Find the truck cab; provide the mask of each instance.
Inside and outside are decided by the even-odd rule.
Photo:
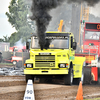
[[[73,82],[73,78],[82,79],[83,76],[82,75],[83,64],[85,60],[85,58],[83,57],[75,57],[75,52],[77,44],[74,39],[74,37],[72,33],[70,32],[46,32],[46,36],[45,38],[46,42],[43,50],[42,51],[39,45],[38,37],[34,35],[31,38],[31,42],[29,46],[29,42],[26,43],[26,46],[28,50],[30,46],[30,58],[31,59],[27,59],[24,65],[24,73],[26,76],[26,82],[28,79],[32,79],[34,82],[34,77],[36,77],[40,78],[41,81],[46,78],[49,79],[55,78],[62,79],[64,80],[64,84],[71,85]]]

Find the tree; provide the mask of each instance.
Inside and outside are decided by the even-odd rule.
[[[4,39],[0,38],[0,42],[4,42]]]
[[[15,31],[14,34],[13,32],[9,38],[10,46],[14,46],[15,42],[17,42],[19,39],[19,37],[17,33]]]
[[[9,42],[9,37],[7,35],[2,37],[4,38],[3,41],[5,42]]]
[[[30,5],[25,4],[23,0],[16,0],[18,1],[14,0],[11,0],[10,4],[8,8],[9,8],[9,12],[6,12],[6,14],[8,18],[8,20],[13,27],[16,27],[14,28],[18,31],[14,33],[10,36],[10,40],[9,40],[11,44],[15,44],[14,43],[22,38],[22,41],[25,42],[27,37],[29,37],[30,33],[34,32],[34,30],[30,27],[35,24],[33,23],[35,22],[30,21],[29,23],[27,16],[29,13],[30,15],[29,9]]]
[[[6,36],[3,36],[3,38],[0,38],[0,42],[9,42],[9,38],[6,34]]]

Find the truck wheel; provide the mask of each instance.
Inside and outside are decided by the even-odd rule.
[[[80,78],[74,78],[73,81],[74,86],[75,85],[79,85],[80,81],[81,81],[83,85],[84,83],[84,67],[82,70],[82,77]]]
[[[73,81],[73,68],[69,68],[69,72],[67,76],[66,74],[64,77],[64,84],[67,85],[72,85]]]
[[[40,83],[44,83],[45,82],[45,78],[40,78]]]
[[[26,84],[30,78],[33,82],[34,84],[34,76],[32,75],[28,75],[24,76],[26,77]]]
[[[13,61],[13,65],[16,65],[17,62],[15,61]]]
[[[79,78],[79,84],[81,80],[82,84],[84,84],[84,66],[82,69],[82,76],[83,77]]]

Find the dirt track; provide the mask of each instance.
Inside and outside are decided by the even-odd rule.
[[[47,83],[42,84],[40,83],[34,83],[33,86],[34,84],[35,96],[35,100],[75,100],[76,94],[77,94],[78,86],[76,85],[68,86],[62,85],[58,83],[59,84],[51,83],[53,84]],[[24,95],[26,87],[25,76],[0,76],[0,100],[23,100]],[[83,88],[83,98],[88,98],[92,100],[95,100],[92,98],[99,97],[100,97],[100,85],[84,85]],[[9,67],[8,65],[7,67]]]
[[[77,93],[78,87],[77,85],[69,86],[62,85],[58,84],[48,84],[50,83],[46,84],[47,83],[43,84],[35,83],[34,86],[35,92],[35,96],[36,100],[75,100],[76,95]],[[26,87],[25,78],[24,76],[0,76],[0,100],[23,100],[23,98],[25,91]],[[84,85],[83,88],[83,97],[86,98],[91,98],[91,100],[95,97],[100,97],[100,86],[98,85]]]

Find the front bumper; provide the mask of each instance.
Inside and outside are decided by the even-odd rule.
[[[24,74],[39,75],[57,75],[61,74],[59,75],[68,74],[68,69],[63,70],[65,69],[59,70],[61,69],[57,70],[51,70],[53,69],[49,70],[42,70],[38,69],[40,70],[36,70],[32,69],[34,70],[24,69]]]

